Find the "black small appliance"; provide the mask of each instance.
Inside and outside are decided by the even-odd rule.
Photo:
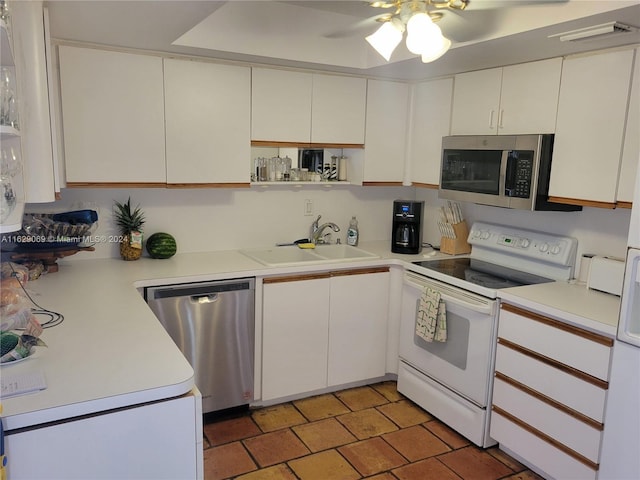
[[[424,206],[424,201],[417,201],[395,200],[393,207],[393,218],[392,231],[391,250],[393,253],[410,254],[417,254],[421,252],[422,248],[422,229]]]

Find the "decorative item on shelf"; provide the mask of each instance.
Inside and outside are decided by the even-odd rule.
[[[456,255],[461,254],[466,254],[471,252],[471,247],[467,241],[469,233],[467,225],[463,218],[459,204],[454,202],[448,202],[446,207],[440,207],[440,220],[438,223],[441,235],[441,240],[440,251],[443,253]]]
[[[374,8],[395,8],[394,12],[381,15],[376,20],[383,23],[381,27],[372,34],[365,38],[380,55],[389,61],[391,55],[402,39],[405,31],[407,32],[406,43],[407,48],[412,54],[421,55],[422,62],[426,63],[431,62],[439,58],[447,52],[451,45],[451,41],[443,35],[441,30],[435,22],[439,21],[443,16],[442,9],[464,10],[470,0],[392,0],[388,1],[376,1],[369,3]]]
[[[115,207],[114,216],[122,237],[120,240],[120,254],[122,259],[129,261],[140,259],[142,252],[142,227],[145,222],[144,214],[139,205],[132,209],[130,196],[125,204],[115,201]]]

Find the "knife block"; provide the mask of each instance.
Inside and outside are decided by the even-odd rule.
[[[456,238],[441,237],[440,252],[454,255],[471,253],[471,245],[467,242],[468,234],[469,236],[468,228],[465,221],[455,224],[451,224],[456,236]]]

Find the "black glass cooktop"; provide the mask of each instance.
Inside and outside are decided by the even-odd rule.
[[[551,279],[512,269],[480,260],[469,258],[450,258],[446,259],[413,262],[413,264],[451,276],[484,287],[494,289],[551,282]]]

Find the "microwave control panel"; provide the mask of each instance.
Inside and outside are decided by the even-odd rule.
[[[531,193],[532,177],[533,171],[534,155],[534,151],[514,151],[508,153],[506,174],[505,183],[505,195],[509,197],[525,198],[529,198]]]

